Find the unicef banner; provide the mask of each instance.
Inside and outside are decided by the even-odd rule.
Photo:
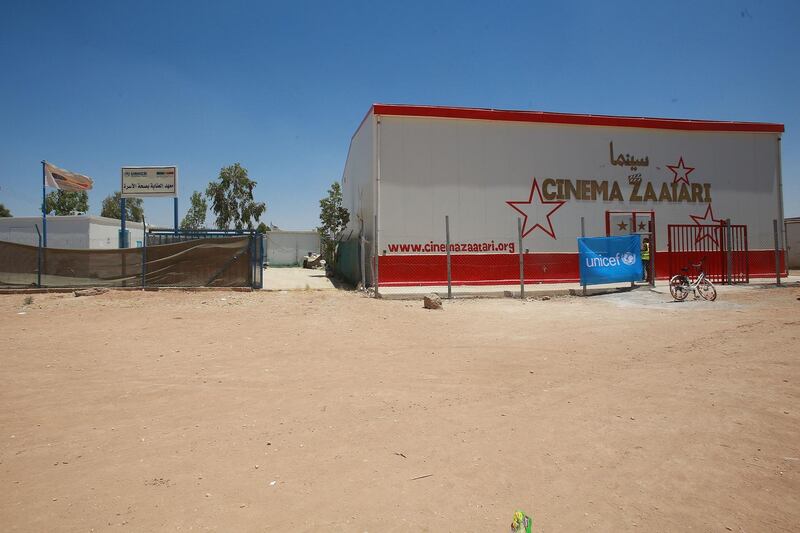
[[[640,236],[635,234],[630,236],[578,238],[581,284],[588,285],[632,281],[640,281],[643,276],[643,268],[641,260],[641,245]]]

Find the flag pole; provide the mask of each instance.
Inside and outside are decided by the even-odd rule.
[[[46,213],[46,161],[42,159],[42,209],[43,243],[43,247],[46,248],[47,246],[47,236]]]

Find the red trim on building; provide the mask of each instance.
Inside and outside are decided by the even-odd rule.
[[[631,117],[543,112],[450,107],[386,104],[375,104],[371,107],[375,115],[463,119],[520,122],[638,128],[696,131],[768,133],[784,133],[784,125],[775,123],[739,122],[641,117]]]
[[[452,286],[472,285],[513,285],[519,283],[519,256],[515,254],[471,254],[469,255],[451,255]],[[446,255],[387,255],[379,257],[379,286],[418,286],[447,284]],[[525,283],[555,283],[579,281],[578,253],[534,253],[524,254]],[[750,278],[775,277],[775,259],[773,250],[749,250],[747,254]],[[657,279],[667,279],[671,276],[669,252],[663,251],[654,253]],[[785,253],[781,252],[782,277],[787,275]]]

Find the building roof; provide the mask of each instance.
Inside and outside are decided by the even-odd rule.
[[[560,113],[536,111],[502,110],[494,109],[391,104],[373,104],[371,110],[375,115],[461,119],[558,124],[641,128],[692,131],[771,133],[784,133],[784,125],[776,123],[744,122],[659,118]]]
[[[93,215],[47,215],[48,222],[56,223],[61,220],[68,221],[87,221],[91,224],[96,224],[110,226],[120,226],[121,220],[117,219]],[[40,222],[42,218],[40,214],[37,216],[25,216],[0,218],[0,221],[9,221],[8,224],[19,223],[33,223]],[[141,222],[135,222],[130,220],[126,220],[126,227],[141,229],[144,227]]]

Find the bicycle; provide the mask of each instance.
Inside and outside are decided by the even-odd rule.
[[[699,263],[691,265],[698,274],[696,280],[692,282],[688,274],[688,267],[680,269],[685,273],[673,276],[670,280],[669,285],[670,293],[676,301],[681,301],[685,300],[691,290],[695,295],[696,300],[698,292],[702,298],[708,301],[715,301],[717,294],[715,287],[706,277],[705,273],[702,268],[705,257],[703,257]]]

